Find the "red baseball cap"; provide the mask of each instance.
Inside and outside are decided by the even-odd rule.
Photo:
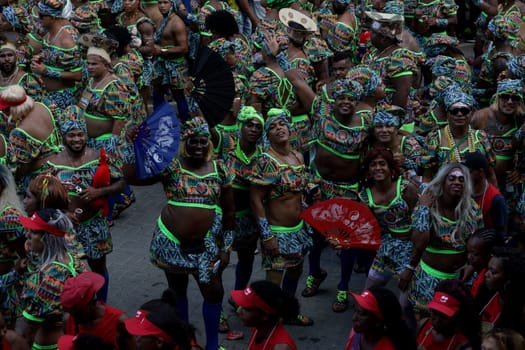
[[[433,299],[428,303],[427,308],[438,311],[444,314],[449,317],[454,316],[460,308],[461,306],[460,302],[452,296],[443,292],[435,292]]]
[[[174,339],[163,330],[148,319],[147,318],[148,312],[139,308],[136,313],[135,317],[127,319],[124,321],[126,329],[128,333],[134,336],[152,336],[160,339],[165,342],[169,344],[174,344]]]
[[[57,343],[58,347],[58,350],[74,350],[74,342],[76,338],[76,336],[68,335],[64,335],[60,337]]]
[[[271,306],[263,300],[256,294],[250,286],[249,286],[243,290],[234,290],[230,291],[230,294],[237,305],[243,308],[256,308],[261,310],[269,314],[277,314],[277,310]]]
[[[61,302],[64,308],[69,309],[74,309],[81,306],[87,305],[94,297],[97,291],[101,289],[105,282],[105,278],[95,272],[84,272],[75,277],[70,278],[66,280],[61,297]]]
[[[350,293],[354,298],[357,303],[364,309],[373,313],[379,320],[383,320],[383,316],[379,308],[377,300],[373,294],[368,290],[366,290],[359,294],[351,292]]]
[[[25,228],[30,230],[39,231],[44,231],[50,234],[60,237],[64,237],[65,233],[66,232],[56,227],[51,225],[44,220],[39,216],[36,211],[31,217],[19,216],[19,220],[21,225]]]

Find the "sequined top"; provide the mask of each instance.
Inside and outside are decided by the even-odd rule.
[[[370,188],[363,189],[360,194],[360,200],[371,208],[381,228],[382,234],[390,234],[393,236],[400,235],[405,235],[409,233],[411,229],[411,219],[412,211],[406,202],[403,198],[403,192],[408,184],[408,182],[401,177],[399,177],[396,184],[396,196],[386,205],[381,205],[375,204]]]
[[[234,175],[226,166],[222,160],[212,160],[214,171],[203,175],[196,174],[188,170],[184,169],[179,159],[174,159],[168,168],[161,173],[165,193],[168,200],[180,203],[212,205],[220,205],[221,188],[232,184]]]
[[[270,186],[269,199],[275,199],[283,196],[287,193],[300,193],[306,188],[307,180],[307,176],[304,164],[298,165],[292,165],[283,163],[268,153],[263,152],[257,159],[251,172],[252,176],[250,178],[251,184],[259,186]]]

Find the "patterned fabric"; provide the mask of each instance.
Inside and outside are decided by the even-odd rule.
[[[396,128],[400,126],[400,122],[398,117],[394,115],[387,112],[381,111],[377,111],[374,115],[373,119],[373,123],[372,123],[374,127],[380,125],[392,126],[396,127]]]
[[[486,133],[481,130],[474,130],[469,128],[468,137],[464,138],[462,143],[454,148],[447,140],[448,127],[443,128],[430,133],[427,135],[425,145],[425,154],[421,160],[422,167],[425,168],[439,169],[443,164],[447,164],[451,162],[459,162],[463,160],[463,155],[470,152],[474,152],[478,151],[486,156],[488,161],[491,166],[495,166],[495,156],[488,140]],[[457,159],[457,154],[457,150],[461,159]],[[444,142],[448,146],[441,146]],[[467,146],[462,149],[460,149],[463,145]]]
[[[363,89],[362,97],[372,96],[376,91],[382,82],[380,77],[377,72],[371,69],[366,65],[359,65],[350,69],[346,74],[346,78],[351,80],[356,81],[360,84]]]
[[[326,38],[326,42],[328,46],[332,51],[336,53],[341,52],[347,52],[354,53],[356,48],[357,41],[356,39],[357,25],[358,21],[354,14],[355,28],[344,22],[338,21],[329,17],[325,23],[326,28],[321,28],[327,30]]]
[[[510,19],[510,17],[499,14],[492,18],[489,22],[487,27],[490,32],[498,39],[505,40],[511,40],[515,38],[519,30],[519,26],[520,22],[516,22]]]
[[[403,240],[394,238],[391,234],[386,234],[381,237],[381,245],[377,252],[372,264],[371,269],[381,274],[386,273],[392,274],[395,278],[399,279],[399,275],[406,269],[406,267],[410,262],[413,245],[410,239]]]
[[[299,193],[303,191],[307,182],[307,176],[304,164],[298,165],[291,165],[282,163],[271,155],[269,153],[263,152],[257,159],[251,172],[253,174],[249,179],[252,185],[265,186],[269,187],[268,198],[273,199],[279,198],[290,192],[295,193]]]
[[[317,35],[313,35],[308,36],[305,41],[303,45],[303,49],[309,61],[313,63],[318,63],[323,61],[333,56],[333,54],[327,45],[326,41],[321,38]]]
[[[67,88],[55,91],[51,91],[43,90],[42,103],[48,106],[53,109],[62,110],[75,103],[76,99],[77,87],[73,87],[71,88]]]
[[[446,18],[457,14],[458,7],[454,0],[437,0],[426,3],[420,0],[417,3],[415,10],[420,14],[418,17],[423,17],[423,16],[439,18]]]
[[[199,283],[206,284],[210,282],[213,275],[213,266],[218,257],[219,249],[215,237],[221,230],[222,214],[216,213],[215,218],[209,231],[203,239],[203,244],[205,248],[204,252],[195,254],[186,254],[181,249],[180,241],[167,229],[159,217],[150,247],[150,260],[156,266],[170,273],[193,273],[197,274]]]
[[[82,66],[81,51],[78,44],[71,48],[61,48],[51,44],[48,41],[49,34],[43,37],[43,45],[42,50],[39,54],[41,61],[49,71],[50,70],[61,72],[75,72],[80,71]],[[62,32],[70,35],[75,42],[78,41],[79,34],[77,29],[70,25],[66,25],[61,28]]]
[[[307,81],[310,86],[313,86],[316,80],[317,80],[315,70],[309,60],[305,58],[299,57],[290,60],[290,65],[292,69],[297,69],[299,74],[303,77],[303,79]]]
[[[44,15],[48,15],[53,17],[62,18],[62,12],[64,8],[65,4],[65,1],[61,0],[42,0],[38,3],[38,7],[39,13],[40,13]]]
[[[443,99],[443,104],[447,111],[451,106],[457,103],[462,103],[470,107],[474,107],[476,103],[474,99],[471,95],[464,92],[458,88],[447,88],[443,90],[441,95]]]
[[[235,148],[235,143],[238,138],[239,130],[239,124],[227,125],[217,124],[214,128],[218,137],[218,140],[214,148],[214,154],[220,159],[225,159],[228,153]]]
[[[514,94],[519,96],[523,96],[523,85],[521,80],[515,79],[505,79],[500,81],[499,80],[497,87],[497,93],[498,95],[506,93],[510,94]]]
[[[20,275],[13,269],[5,274],[0,276],[0,309],[7,325],[14,327],[17,319],[21,315],[20,304],[20,295],[23,283],[23,276]]]
[[[443,53],[449,46],[453,47],[457,47],[459,45],[459,41],[454,37],[449,36],[445,33],[433,33],[428,39],[425,43],[424,50],[425,54],[429,57],[434,57]]]
[[[40,101],[42,97],[43,93],[43,88],[39,80],[33,75],[29,73],[23,73],[16,84],[22,86],[25,90],[27,96],[32,97],[36,101]],[[0,86],[0,91],[8,87],[6,86]]]
[[[517,79],[525,80],[525,55],[521,55],[517,56],[513,56],[508,60],[507,65],[508,68]]]
[[[81,33],[90,33],[94,34],[101,29],[100,22],[98,15],[97,10],[94,4],[88,3],[89,4],[79,6],[74,9],[72,15],[70,19],[71,24]]]
[[[363,89],[359,83],[353,80],[347,79],[340,79],[332,82],[332,93],[334,100],[341,96],[348,96],[352,97],[358,101],[361,97]]]
[[[302,221],[295,227],[288,227],[274,226],[270,225],[270,229],[276,240],[279,248],[280,255],[275,257],[263,255],[262,260],[262,266],[264,270],[284,270],[299,265],[303,262],[305,256],[313,245],[312,237],[307,231]]]
[[[401,143],[401,151],[405,157],[405,161],[402,168],[405,178],[409,178],[413,174],[417,174],[420,172],[421,164],[421,160],[424,154],[424,150],[419,141],[415,137],[411,136],[403,136]]]
[[[282,77],[270,68],[266,67],[262,67],[257,69],[250,78],[249,87],[250,85],[250,94],[259,97],[263,103],[263,111],[267,111],[273,107],[290,109],[294,105],[297,100],[293,86],[287,78]]]
[[[99,212],[93,217],[85,221],[79,223],[75,230],[76,232],[75,236],[78,242],[82,244],[85,255],[90,259],[100,259],[112,252],[113,246],[109,227],[105,217]]]
[[[189,75],[188,65],[185,58],[182,57],[170,60],[159,58],[154,62],[154,68],[156,73],[161,79],[161,85],[167,85],[174,89],[183,89],[185,82]]]
[[[287,127],[290,132],[291,128],[289,113],[286,109],[275,108],[271,108],[267,113],[267,118],[268,118],[265,124],[265,134],[268,134],[271,127],[274,122],[278,121],[282,121]]]
[[[238,214],[236,212],[235,223],[235,240],[233,246],[234,249],[240,248],[244,248],[247,246],[256,246],[257,240],[259,236],[258,233],[259,233],[258,228],[251,210],[247,210],[246,213]]]
[[[220,204],[221,187],[231,185],[233,181],[233,173],[227,168],[222,160],[213,160],[214,171],[208,174],[198,176],[184,169],[179,159],[174,159],[168,168],[161,173],[162,177],[162,181],[167,199],[183,203],[197,204],[218,205]]]
[[[68,254],[70,261],[68,265],[56,262],[41,267],[28,278],[22,296],[22,302],[24,306],[23,316],[31,320],[43,322],[47,318],[55,317],[60,320],[63,316],[63,310],[60,301],[60,297],[65,283],[67,279],[85,271],[85,268],[79,259],[69,254]]]
[[[494,62],[500,59],[504,60],[508,62],[513,56],[512,53],[504,51],[496,51],[495,46],[489,52],[482,55],[482,59],[483,59],[479,76],[479,79],[486,82],[492,86],[496,85],[497,81],[497,73],[494,66]]]
[[[223,10],[229,12],[235,19],[239,27],[242,27],[242,20],[240,12],[233,9],[225,2],[220,2],[220,8],[215,8],[207,1],[200,9],[197,22],[201,31],[206,31],[205,24],[206,17],[210,14],[214,12],[219,10]]]
[[[82,103],[84,96],[91,95],[84,113],[85,117],[100,120],[125,119],[128,117],[129,109],[129,101],[130,99],[127,88],[115,77],[101,88],[93,88],[93,80],[91,77],[83,94]]]
[[[195,117],[185,122],[182,134],[182,138],[184,141],[193,136],[203,136],[210,137],[210,133],[208,125],[204,119],[199,117]]]

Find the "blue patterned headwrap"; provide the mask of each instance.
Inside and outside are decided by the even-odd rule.
[[[399,15],[404,16],[404,10],[403,3],[396,1],[387,1],[384,6],[383,10],[381,11],[384,13],[395,14]]]
[[[284,121],[290,132],[291,128],[289,113],[287,110],[283,109],[275,108],[271,108],[267,113],[267,119],[265,123],[265,134],[268,134],[269,130],[271,126],[275,121],[280,120]]]
[[[87,128],[85,120],[83,115],[83,111],[80,107],[75,105],[70,105],[72,106],[67,107],[63,114],[62,118],[66,121],[62,123],[60,128],[62,136],[64,136],[69,132],[76,129],[79,129],[87,133]]]
[[[363,88],[359,82],[348,79],[340,79],[332,82],[332,92],[334,99],[336,99],[341,96],[346,95],[344,96],[349,96],[354,98],[359,101],[363,93]]]
[[[65,4],[65,1],[61,0],[41,0],[38,4],[38,9],[40,14],[47,15],[54,17],[61,18],[62,16],[62,12],[64,8]]]
[[[190,136],[202,135],[210,138],[210,133],[208,124],[207,124],[206,120],[201,117],[195,117],[185,122],[183,131],[182,136],[183,141],[187,140]]]
[[[515,77],[522,80],[525,80],[525,55],[521,55],[517,56],[512,56],[507,62],[507,66],[511,73],[512,72]]]
[[[16,15],[14,7],[10,6],[7,6],[2,9],[2,13],[5,18],[10,24],[14,29],[20,29],[21,27],[20,21]]]
[[[377,72],[373,70],[367,65],[359,65],[352,68],[347,72],[346,77],[349,80],[358,82],[361,86],[363,90],[362,97],[367,97],[373,95],[376,91],[382,82],[381,78]]]
[[[497,87],[497,93],[498,95],[507,93],[508,94],[513,94],[521,96],[523,96],[523,85],[521,80],[515,79],[505,79],[500,81],[499,80]]]
[[[333,1],[341,4],[349,5],[351,2],[351,0],[335,0]]]
[[[253,119],[257,119],[261,124],[264,128],[265,122],[263,116],[252,106],[243,106],[240,110],[237,117],[238,121],[242,123],[244,123],[248,121]]]
[[[471,95],[464,92],[457,86],[453,85],[442,91],[443,103],[447,111],[452,105],[458,103],[462,103],[472,108],[475,106],[475,100]]]
[[[427,60],[426,64],[431,66],[432,75],[436,77],[442,76],[446,76],[450,77],[454,76],[454,72],[456,69],[456,61],[454,58],[447,56],[439,55],[434,57]]]
[[[390,113],[383,111],[378,111],[374,113],[373,120],[373,124],[374,126],[379,125],[384,125],[398,127],[400,126],[400,121],[398,117]]]
[[[505,16],[499,15],[495,15],[489,22],[487,28],[496,38],[501,39],[507,39],[511,40],[515,39],[518,33],[519,29],[519,25],[515,21],[511,20]]]

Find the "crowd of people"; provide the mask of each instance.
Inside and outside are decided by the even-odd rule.
[[[198,349],[188,303],[189,275],[193,276],[201,292],[206,350],[220,350],[219,332],[228,333],[228,339],[239,339],[243,334],[230,329],[223,310],[226,299],[235,308],[244,325],[252,328],[248,349],[298,349],[284,325],[315,326],[312,318],[300,312],[298,288],[305,304],[316,295],[328,274],[340,274],[331,308],[334,313],[354,309],[346,349],[525,349],[525,107],[525,5],[518,0],[370,0],[181,0],[0,0],[0,318],[2,349]],[[110,229],[121,212],[136,201],[130,185],[146,186],[161,182],[167,201],[157,219],[149,250],[150,261],[165,273],[168,288],[160,298],[144,303],[133,318],[107,304],[110,276],[105,257],[113,251]],[[343,197],[365,205],[376,218],[382,235],[379,250],[348,246],[313,229],[300,215],[311,205]],[[163,137],[180,140],[177,155],[152,177],[137,176],[134,143],[145,120],[165,100],[175,105],[181,131],[171,122],[163,126]],[[211,73],[204,84],[192,75],[205,47],[209,49],[235,82],[230,95],[206,96],[206,91],[221,82]],[[222,277],[233,250],[237,254],[234,287],[225,298]],[[321,258],[324,248],[336,250],[341,271],[324,271]],[[253,281],[252,274],[256,249],[260,250],[266,281]],[[365,273],[367,277],[360,293],[348,291],[352,273]],[[230,106],[225,113],[203,108],[206,98]],[[459,45],[466,37],[474,40],[472,58]],[[306,285],[299,286],[307,260]],[[385,288],[395,278],[396,290]]]

